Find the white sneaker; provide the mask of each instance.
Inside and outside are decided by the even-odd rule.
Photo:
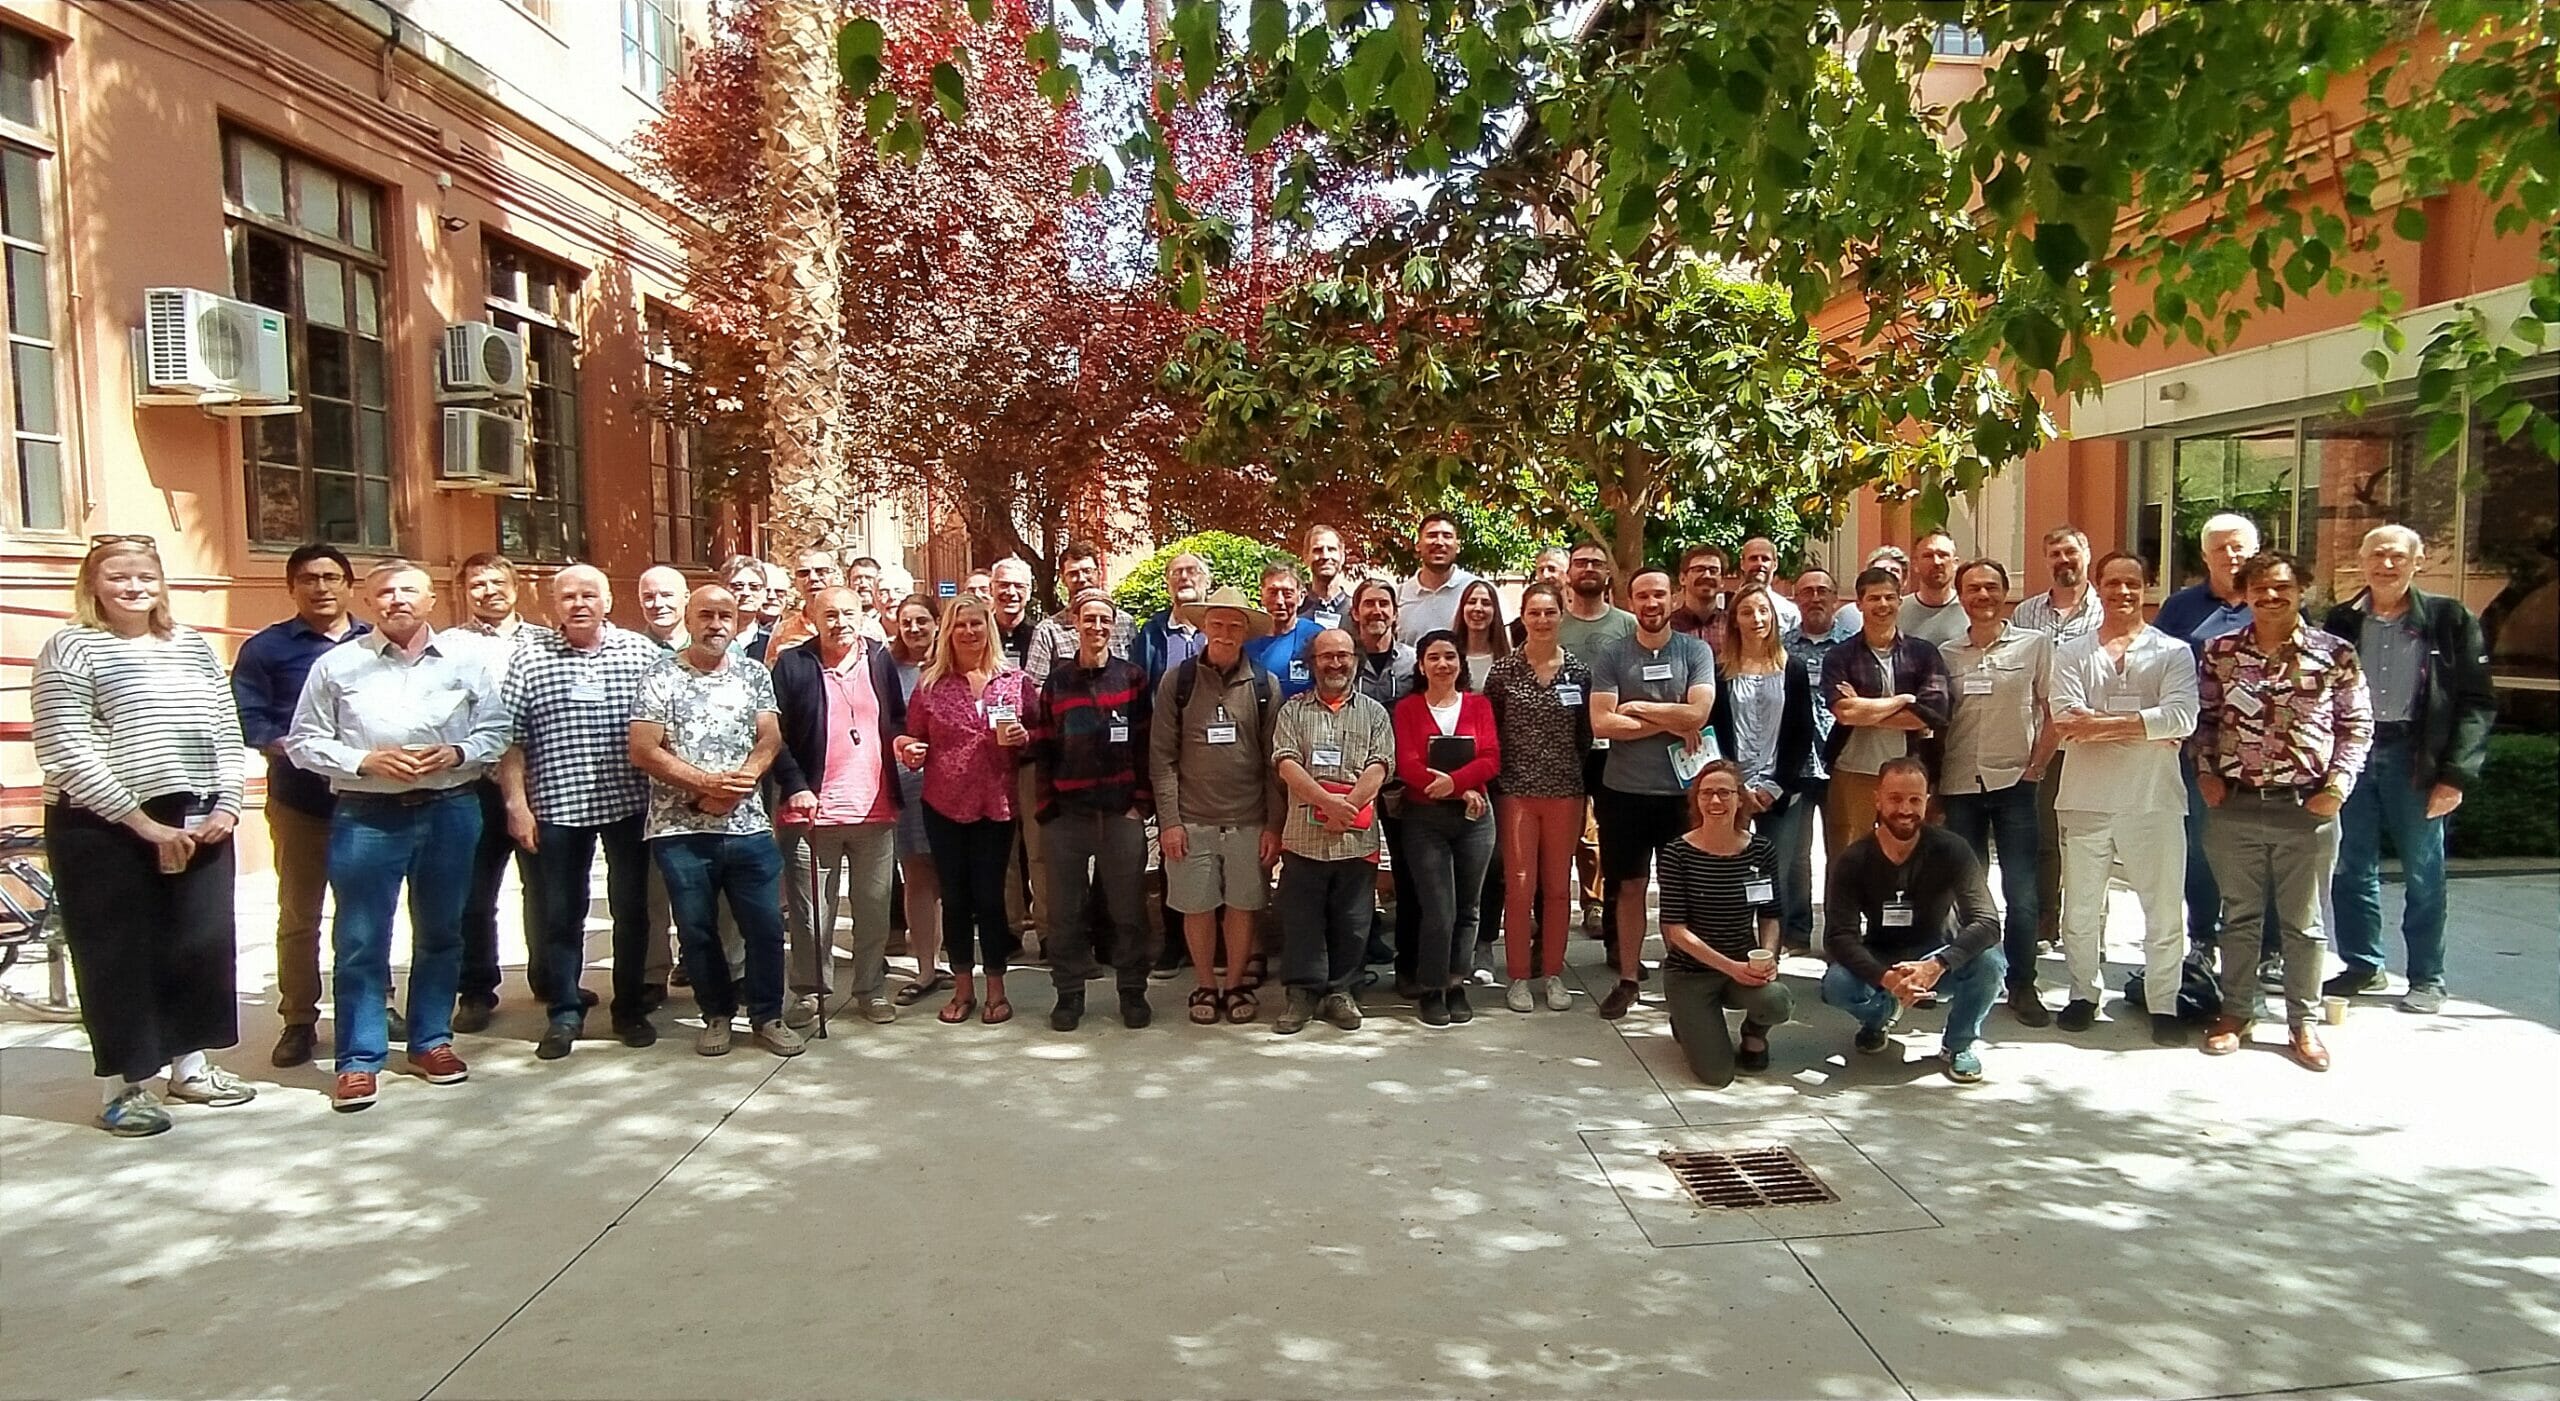
[[[890,1002],[876,997],[868,998],[857,998],[857,1012],[865,1021],[875,1024],[890,1024],[897,1020],[896,1010]]]
[[[786,1058],[802,1054],[806,1046],[805,1038],[781,1019],[773,1019],[757,1025],[754,1032],[755,1040],[775,1055]]]
[[[794,996],[786,1006],[783,1020],[790,1027],[796,1029],[808,1026],[816,1020],[819,1012],[819,994],[802,993]]]
[[[732,1017],[706,1017],[702,1028],[697,1037],[696,1048],[698,1055],[717,1056],[728,1054],[732,1044]]]
[[[1544,1000],[1549,1010],[1560,1012],[1572,1010],[1572,994],[1565,980],[1560,976],[1550,976],[1544,980]]]
[[[1526,979],[1515,979],[1508,984],[1505,995],[1505,1002],[1511,1010],[1517,1013],[1532,1013],[1536,1007],[1536,998],[1530,981]]]

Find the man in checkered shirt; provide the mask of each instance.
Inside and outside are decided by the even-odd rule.
[[[589,565],[572,565],[553,577],[550,587],[557,633],[523,645],[508,668],[504,691],[514,717],[514,743],[498,765],[510,836],[530,857],[538,936],[530,953],[538,972],[532,982],[550,989],[550,1021],[536,1051],[545,1060],[568,1055],[584,1022],[580,972],[584,967],[590,869],[597,845],[603,846],[613,933],[612,1029],[627,1046],[647,1046],[656,1039],[643,1004],[649,937],[647,886],[649,859],[642,841],[647,780],[627,757],[628,721],[643,680],[666,655],[652,639],[610,625],[611,589],[605,574]]]

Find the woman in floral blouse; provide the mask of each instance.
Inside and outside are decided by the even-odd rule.
[[[1558,641],[1564,598],[1555,583],[1529,584],[1520,598],[1523,646],[1492,664],[1485,687],[1496,717],[1502,761],[1496,805],[1503,868],[1507,876],[1505,945],[1508,978],[1507,1005],[1518,1013],[1534,1012],[1539,997],[1532,973],[1542,973],[1544,999],[1551,1010],[1568,1010],[1572,1002],[1562,974],[1573,885],[1571,864],[1584,827],[1583,756],[1589,745],[1589,670]],[[1541,930],[1543,945],[1532,950]]]
[[[1006,914],[1003,893],[1015,832],[1015,769],[1028,735],[1022,720],[1026,676],[1001,656],[988,604],[978,596],[963,596],[953,603],[909,704],[908,734],[899,743],[900,763],[922,771],[923,820],[942,888],[942,939],[954,970],[955,990],[938,1018],[952,1025],[966,1020],[978,1006],[973,974],[980,954],[987,972],[983,1022],[992,1025],[1010,1020],[1012,1012],[1002,979],[1017,944]]]

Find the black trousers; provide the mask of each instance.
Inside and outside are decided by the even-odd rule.
[[[156,850],[129,829],[60,801],[45,810],[46,847],[96,1076],[147,1080],[180,1055],[238,1044],[234,902],[235,842],[199,846],[186,869],[174,875],[161,874]],[[167,825],[181,825],[189,801],[184,794],[146,801],[145,814]]]
[[[528,955],[528,982],[538,1002],[549,1002],[548,951],[541,938],[538,902],[532,893],[533,868],[508,833],[503,795],[494,780],[485,778],[473,783],[482,818],[461,925],[462,959],[457,1001],[495,1003],[503,975],[498,954],[497,905],[505,871],[512,860],[518,869],[522,923]]]

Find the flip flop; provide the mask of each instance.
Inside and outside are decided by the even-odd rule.
[[[999,1025],[1012,1020],[1013,1009],[1008,999],[997,999],[986,1003],[981,1014],[982,1025]]]
[[[975,997],[954,997],[937,1015],[938,1020],[945,1024],[958,1024],[966,1022],[976,1008]]]

